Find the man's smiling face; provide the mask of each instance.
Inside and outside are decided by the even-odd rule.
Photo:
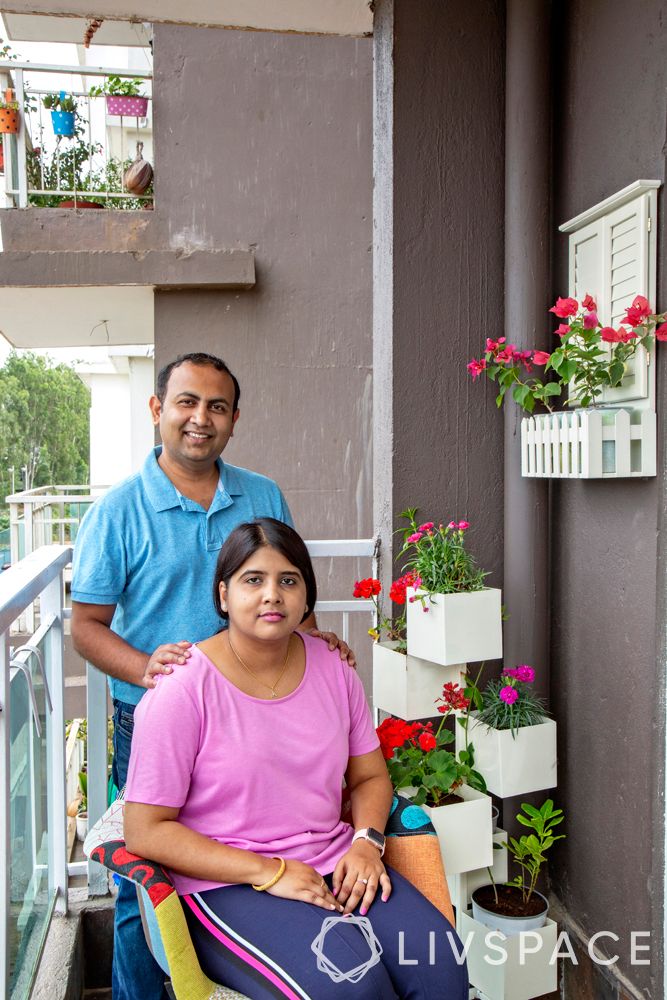
[[[172,370],[163,403],[155,396],[151,397],[150,406],[154,422],[159,428],[164,450],[170,459],[188,472],[211,467],[224,449],[233,433],[233,428],[240,411],[233,412],[234,394],[233,381],[228,373],[219,371],[210,365],[197,365],[186,362]]]

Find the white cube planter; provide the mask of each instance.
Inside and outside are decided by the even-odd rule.
[[[468,738],[474,749],[475,769],[483,775],[489,791],[502,799],[557,787],[557,726],[555,721],[550,719],[536,725],[517,729],[515,739],[511,731],[491,729],[476,720],[472,712],[468,728]],[[457,746],[465,737],[460,725],[457,729]]]
[[[425,591],[408,588],[407,613],[407,648],[409,654],[435,663],[449,665],[502,658],[501,590],[489,587],[479,591],[450,594],[435,594],[428,598]],[[425,598],[424,607],[419,599],[411,601],[412,596]]]
[[[395,651],[396,643],[374,643],[373,648],[373,703],[375,707],[407,721],[438,715],[437,698],[441,697],[443,685],[448,681],[461,683],[466,668],[464,664],[445,666]]]
[[[499,829],[493,835],[493,841],[498,847],[493,849],[493,865],[483,868],[451,875],[447,875],[447,879],[450,897],[456,913],[456,931],[461,934],[461,918],[469,909],[471,905],[471,894],[478,887],[489,883],[489,867],[495,884],[501,884],[508,881],[508,852],[499,845],[508,841],[508,835],[506,831]]]
[[[548,918],[544,927],[508,937],[497,931],[493,931],[473,919],[469,913],[464,913],[461,918],[459,931],[464,947],[468,945],[467,960],[470,982],[489,1000],[530,1000],[557,991],[557,961],[554,957],[557,941],[557,924]]]
[[[456,793],[464,801],[443,806],[433,807],[426,805],[422,806],[428,814],[437,832],[446,875],[453,875],[493,865],[492,817],[491,812],[492,800],[489,796],[464,784],[457,789]]]

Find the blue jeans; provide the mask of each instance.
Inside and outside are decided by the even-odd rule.
[[[142,925],[136,889],[133,883],[123,878],[120,881],[114,916],[114,942],[112,972],[112,1000],[169,1000],[164,986],[165,973],[155,961],[147,945]],[[114,716],[112,777],[117,787],[121,790],[126,784],[134,722],[134,706],[114,699]]]

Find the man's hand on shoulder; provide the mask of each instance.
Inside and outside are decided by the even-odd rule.
[[[338,648],[340,652],[340,656],[341,660],[346,660],[349,666],[356,669],[356,657],[353,651],[346,642],[338,638],[335,633],[328,631],[321,631],[318,629],[311,629],[308,634],[314,637],[320,638],[327,642],[329,649],[332,651]]]
[[[177,643],[160,645],[149,657],[141,682],[142,686],[149,689],[156,687],[156,677],[160,674],[169,674],[173,672],[172,663],[184,664],[191,655],[190,651],[191,643],[187,641],[181,641]]]

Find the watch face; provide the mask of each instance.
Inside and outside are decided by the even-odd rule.
[[[368,828],[367,833],[367,838],[374,844],[380,848],[384,848],[385,842],[385,838],[383,834],[373,828]]]

